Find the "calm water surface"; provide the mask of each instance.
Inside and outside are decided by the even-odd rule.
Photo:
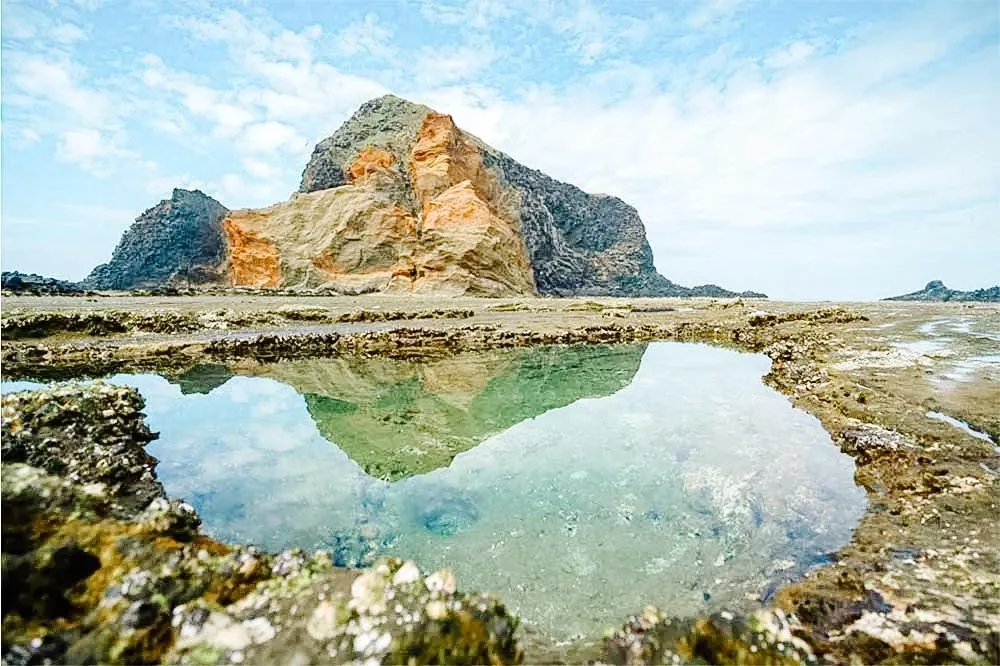
[[[207,532],[222,540],[255,543],[272,550],[294,546],[332,549],[339,564],[359,567],[384,554],[416,560],[423,568],[453,567],[463,588],[495,591],[530,625],[555,638],[594,635],[650,602],[681,616],[756,600],[775,580],[813,564],[846,543],[865,506],[864,494],[853,482],[854,464],[833,445],[818,421],[760,382],[770,365],[767,358],[698,345],[657,343],[648,345],[521,350],[422,361],[322,359],[252,367],[201,366],[181,376],[117,375],[111,381],[137,387],[146,399],[148,422],[162,436],[148,448],[159,459],[158,474],[170,496],[187,498],[201,514]],[[29,387],[22,382],[6,382],[4,391]]]

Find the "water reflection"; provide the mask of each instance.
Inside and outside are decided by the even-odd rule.
[[[844,544],[864,508],[864,495],[853,483],[853,463],[834,447],[818,422],[761,383],[768,359],[697,345],[658,343],[645,348],[636,346],[527,350],[424,362],[322,360],[252,368],[257,377],[225,376],[251,368],[212,369],[188,375],[184,392],[159,376],[118,376],[115,381],[137,386],[146,398],[150,424],[163,435],[148,448],[161,461],[157,471],[169,493],[192,500],[213,536],[275,549],[292,546],[332,548],[340,564],[360,565],[383,553],[417,560],[424,567],[452,566],[465,588],[495,590],[527,622],[553,636],[592,635],[650,602],[679,615],[710,610],[756,597],[779,572],[800,568]]]

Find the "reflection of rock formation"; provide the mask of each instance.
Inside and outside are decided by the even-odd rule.
[[[206,363],[193,366],[181,374],[169,380],[178,385],[182,394],[186,395],[193,394],[207,394],[216,388],[226,383],[234,375],[226,365],[212,363]]]
[[[270,377],[291,385],[305,396],[308,409],[323,436],[336,444],[371,475],[397,479],[448,465],[455,455],[520,422],[583,398],[609,395],[628,385],[639,367],[646,345],[588,346],[564,348],[538,348],[482,354],[462,354],[442,359],[403,362],[384,358],[314,359],[263,366],[237,373]]]

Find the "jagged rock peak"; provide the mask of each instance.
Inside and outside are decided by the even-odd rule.
[[[201,283],[218,281],[222,277],[219,271],[225,260],[225,249],[221,231],[221,222],[229,212],[227,208],[201,191],[177,188],[172,191],[171,197],[144,211],[123,235],[109,262],[96,267],[82,283],[88,288],[121,290],[169,284],[173,282]]]
[[[414,233],[421,239],[426,213],[441,208],[431,201],[467,179],[472,188],[464,196],[465,205],[476,199],[505,228],[522,238],[531,276],[501,276],[506,289],[521,294],[532,282],[536,293],[552,295],[660,295],[677,296],[696,295],[735,296],[739,294],[719,288],[692,290],[676,285],[657,273],[641,219],[634,208],[618,198],[604,194],[589,194],[519,163],[457,127],[451,118],[425,106],[389,94],[364,103],[342,126],[316,146],[303,174],[299,193],[308,194],[360,183],[357,178],[377,174],[377,197],[389,199],[414,219]],[[394,276],[401,267],[385,266]],[[508,248],[508,256],[520,254],[512,248]]]

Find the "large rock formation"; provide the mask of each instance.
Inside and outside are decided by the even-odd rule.
[[[108,263],[97,266],[83,282],[86,287],[110,290],[157,286],[170,283],[211,283],[225,279],[224,267],[226,250],[221,231],[221,222],[229,211],[217,201],[201,192],[175,189],[170,198],[145,211],[124,234]]]
[[[923,290],[903,295],[891,297],[883,300],[906,301],[967,301],[1000,302],[1000,286],[996,286],[967,292],[949,289],[940,280],[935,280],[928,283]]]
[[[96,268],[87,283],[97,288],[126,288],[182,280],[262,288],[331,288],[348,293],[372,292],[497,295],[737,296],[712,284],[691,289],[679,287],[657,273],[642,223],[635,209],[615,197],[589,194],[524,166],[458,128],[450,117],[392,95],[367,102],[330,137],[318,143],[304,172],[300,189],[288,200],[263,209],[228,212],[205,195],[177,190],[172,200],[146,212],[124,236],[110,264]],[[742,296],[763,296],[749,291]]]
[[[299,193],[313,193],[335,188],[356,186],[360,175],[379,171],[395,186],[378,188],[415,217],[421,242],[425,230],[437,228],[442,217],[457,225],[462,218],[455,210],[476,208],[491,213],[497,229],[508,229],[521,236],[537,293],[545,295],[677,295],[736,296],[712,284],[689,289],[674,284],[656,272],[642,222],[634,208],[612,196],[587,194],[573,185],[562,183],[519,163],[456,127],[449,116],[440,115],[428,108],[390,95],[367,102],[334,134],[317,145],[303,175]],[[505,277],[509,291],[524,293],[528,275],[518,270],[523,279],[515,281],[513,274]],[[425,265],[419,255],[413,259],[418,280]],[[447,231],[433,236],[439,244],[448,245]],[[511,260],[520,254],[512,242],[508,256]],[[745,296],[763,296],[748,291]]]

